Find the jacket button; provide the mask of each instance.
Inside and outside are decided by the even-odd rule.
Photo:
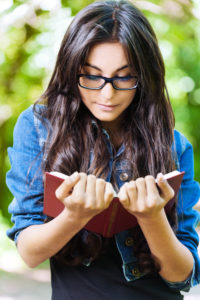
[[[125,245],[129,247],[133,246],[134,241],[132,237],[128,237],[125,241]]]
[[[129,177],[127,173],[121,173],[120,176],[120,180],[123,181],[127,181]]]
[[[132,274],[136,277],[140,277],[141,274],[138,268],[134,268],[133,270],[132,268]]]

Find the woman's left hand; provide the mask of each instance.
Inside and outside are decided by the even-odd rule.
[[[154,177],[149,175],[144,178],[139,178],[134,181],[129,182],[124,184],[121,188],[118,194],[119,200],[126,210],[127,210],[132,214],[139,219],[148,218],[154,218],[163,208],[167,203],[170,200],[174,197],[174,191],[160,172],[157,176],[157,186]]]

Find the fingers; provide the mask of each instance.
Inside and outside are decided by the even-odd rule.
[[[130,181],[127,185],[127,192],[129,199],[137,199],[138,192],[137,189],[136,182],[134,181]]]
[[[147,192],[146,187],[146,182],[145,178],[139,178],[135,180],[136,185],[138,194],[138,198],[141,199],[145,199],[146,197]]]
[[[162,174],[157,175],[157,185],[154,177],[149,175],[144,178],[139,178],[133,181],[126,183],[122,186],[118,195],[119,199],[122,204],[127,210],[138,218],[155,217],[163,208],[170,199],[174,196],[174,192],[168,183],[164,178]]]
[[[147,176],[144,178],[139,178],[134,181],[131,181],[127,183],[122,186],[118,195],[123,206],[127,209],[131,209],[132,212],[142,212],[156,206],[160,203],[160,197],[157,186],[156,187],[155,178],[152,176]]]
[[[146,178],[141,178],[143,177],[136,179],[135,184],[136,184],[137,194],[137,198],[135,202],[135,206],[137,211],[140,212],[142,212],[146,210],[147,206],[148,198],[146,184]]]
[[[79,181],[74,188],[75,193],[78,194],[79,194],[79,191],[81,191],[85,192],[86,190],[87,178],[87,174],[83,173],[79,173],[80,179]]]
[[[129,205],[131,203],[132,210],[135,211],[136,209],[137,202],[138,196],[138,191],[137,186],[135,181],[130,181],[127,185],[127,190],[128,200],[127,204]]]
[[[127,189],[129,185],[129,183],[125,183],[120,189],[120,190],[118,194],[119,199],[121,203],[124,207],[128,207],[130,203],[129,195],[128,194]]]
[[[156,185],[155,178],[152,176],[149,175],[145,177],[146,186],[146,190],[148,197],[146,202],[147,207],[150,208],[157,204],[160,199],[160,197],[158,189]]]
[[[174,197],[175,193],[174,191],[167,181],[164,177],[162,173],[159,173],[157,176],[157,182],[159,189],[160,187],[161,192],[161,196],[167,201],[171,200]]]
[[[93,207],[95,205],[96,195],[96,177],[93,175],[89,175],[87,176],[86,189],[86,200],[88,207]]]
[[[105,208],[107,208],[110,204],[114,196],[114,190],[112,184],[108,182],[106,182],[105,189],[104,200],[105,204]]]
[[[105,181],[104,179],[98,178],[92,174],[88,175],[85,173],[77,173],[77,172],[72,175],[67,177],[66,179],[59,187],[56,191],[56,197],[63,202],[69,208],[77,208],[77,205],[86,209],[93,210],[99,210],[99,211],[103,210],[109,206],[114,196],[114,191],[113,187],[111,183]]]
[[[104,180],[100,178],[99,177],[96,181],[96,192],[97,200],[99,207],[103,207],[104,205],[104,196],[106,187],[106,183],[105,180]]]
[[[79,180],[80,178],[80,176],[77,171],[70,176],[68,176],[58,188],[55,192],[56,197],[61,200],[65,198],[70,195],[72,190]]]

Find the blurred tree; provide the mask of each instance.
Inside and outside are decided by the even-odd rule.
[[[61,0],[62,6],[65,7],[70,7],[72,12],[72,15],[74,15],[80,11],[81,9],[95,1],[89,0],[75,0],[77,1],[71,0]]]
[[[137,6],[141,8],[150,21],[157,35],[162,53],[164,58],[166,69],[166,77],[167,85],[170,97],[175,114],[176,122],[176,129],[181,131],[190,141],[193,144],[195,157],[195,179],[200,181],[200,153],[199,149],[200,141],[200,112],[200,27],[200,1],[178,0],[175,1],[163,0],[157,1],[133,1]]]
[[[5,173],[10,168],[6,148],[12,145],[12,134],[14,125],[19,114],[39,97],[45,88],[54,65],[56,55],[63,35],[74,14],[93,1],[89,0],[61,0],[47,1],[31,0],[27,1],[21,0],[3,0],[0,7],[0,77],[0,161],[1,165],[0,180],[0,210],[8,217],[7,208],[12,196],[6,187],[5,180]],[[195,159],[196,179],[200,179],[200,154],[198,145],[200,145],[200,97],[200,23],[200,5],[198,0],[191,1],[187,0],[165,0],[143,1],[137,0],[132,2],[141,9],[150,21],[157,35],[166,66],[166,79],[176,118],[176,128],[184,133],[194,145]]]
[[[64,32],[68,25],[71,19],[71,12],[70,8],[63,8],[59,0],[48,3],[42,3],[42,1],[11,1],[7,0],[7,5],[0,7],[0,63],[1,67],[0,82],[0,160],[1,164],[0,181],[0,188],[1,192],[0,199],[0,210],[2,210],[4,216],[8,216],[7,208],[12,196],[8,190],[5,183],[5,174],[9,167],[9,162],[6,149],[12,145],[13,128],[17,118],[22,110],[26,108],[36,100],[41,94],[45,87],[50,73],[53,67],[57,50]]]

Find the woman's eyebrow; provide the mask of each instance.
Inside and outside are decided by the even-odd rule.
[[[94,65],[88,64],[90,63],[85,63],[84,65],[95,69],[99,71],[102,71],[100,68]],[[116,70],[116,72],[117,72],[129,67],[128,65],[125,65],[121,67]]]

